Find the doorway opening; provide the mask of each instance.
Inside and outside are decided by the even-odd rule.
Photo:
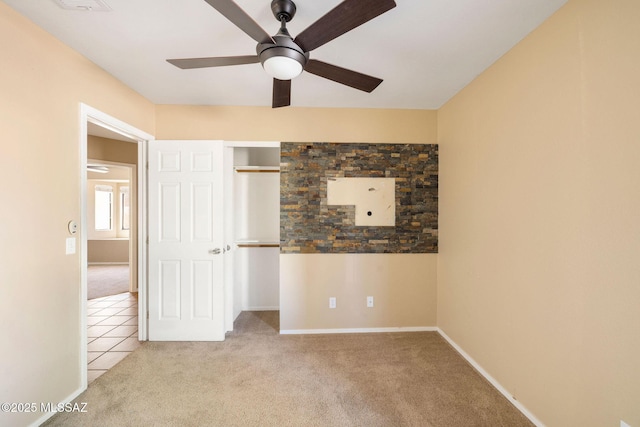
[[[80,264],[81,278],[81,378],[83,387],[128,355],[142,341],[147,339],[146,320],[146,245],[140,242],[146,242],[146,177],[145,171],[147,142],[153,139],[151,135],[81,103],[80,137],[81,181]],[[103,270],[99,274],[90,270],[95,267]]]
[[[94,126],[89,126],[88,145],[86,209],[87,213],[86,234],[87,238],[87,378],[90,383],[108,370],[138,347],[138,313],[137,258],[135,249],[137,245],[137,225],[136,209],[138,204],[136,186],[137,148],[134,143],[106,137],[92,134]],[[108,159],[126,160],[127,163],[115,162]]]

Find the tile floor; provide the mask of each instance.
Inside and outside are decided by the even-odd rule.
[[[88,376],[88,383],[90,383],[123,359],[139,346],[138,335],[138,302],[137,293],[127,293],[120,294],[89,300],[87,306]]]

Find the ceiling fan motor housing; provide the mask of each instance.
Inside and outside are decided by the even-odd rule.
[[[285,56],[296,60],[304,65],[309,57],[309,52],[306,53],[289,37],[281,35],[276,35],[272,37],[276,44],[266,43],[259,43],[256,49],[257,53],[260,58],[261,62],[273,56]]]
[[[302,50],[291,38],[292,37],[282,34],[278,34],[272,37],[276,44],[266,43],[258,43],[256,50],[261,63],[264,65],[267,60],[274,57],[284,57],[292,59],[298,62],[302,66],[303,70],[309,58],[309,53]]]

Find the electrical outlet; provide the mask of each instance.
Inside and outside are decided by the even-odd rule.
[[[374,307],[374,297],[372,296],[367,296],[367,307],[371,308]]]
[[[331,309],[335,309],[336,307],[336,298],[334,297],[330,297],[329,300],[329,308]]]

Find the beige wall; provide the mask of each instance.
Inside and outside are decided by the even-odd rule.
[[[0,212],[0,260],[0,312],[3,334],[0,346],[0,402],[60,402],[79,389],[81,376],[80,355],[80,255],[64,255],[68,220],[80,221],[80,184],[79,133],[80,102],[85,103],[150,133],[155,130],[153,105],[100,69],[0,2],[0,38],[3,42],[0,58],[0,128],[2,132],[2,166],[0,170],[1,193],[5,201]],[[4,414],[0,415],[0,425],[27,425],[43,414]]]
[[[132,164],[137,164],[137,153],[138,147],[136,143],[134,143],[106,138],[91,135],[88,136],[87,153],[87,159],[102,160],[121,163]]]
[[[308,330],[386,328],[436,327],[436,304],[437,254],[280,254],[280,328],[283,333]],[[368,308],[366,304],[367,296],[374,296],[374,308]],[[336,309],[329,308],[329,297],[336,297]]]
[[[618,426],[621,419],[634,426],[640,426],[640,134],[640,3],[635,0],[572,0],[564,7],[438,111],[440,154],[440,250],[438,261],[438,326],[547,426]]]
[[[113,239],[109,240],[88,240],[87,245],[87,259],[89,264],[116,263],[129,263],[129,239]]]
[[[160,105],[156,107],[156,135],[156,139],[216,139],[234,141],[273,141],[306,142],[310,141],[337,142],[435,143],[437,139],[436,112],[432,110],[333,109],[325,108],[300,108],[292,107],[276,109],[265,107],[225,107]]]

